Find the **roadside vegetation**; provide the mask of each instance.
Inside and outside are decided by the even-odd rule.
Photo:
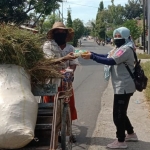
[[[149,79],[147,87],[144,93],[145,93],[146,98],[149,103],[150,103],[150,61],[147,62],[143,63],[142,62],[142,66],[146,75],[148,78]]]
[[[137,54],[138,58],[141,59],[150,59],[150,55],[146,54],[148,53],[144,53],[142,54],[141,53]]]
[[[148,83],[147,87],[144,92],[145,94],[146,99],[150,105],[150,61],[147,62],[143,63],[142,62],[142,66],[146,75],[148,79]],[[139,60],[140,59],[150,59],[150,55],[149,55],[145,53],[143,54],[137,54]]]

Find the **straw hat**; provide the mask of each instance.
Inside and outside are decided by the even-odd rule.
[[[72,40],[74,35],[74,30],[71,28],[66,28],[64,24],[61,22],[55,22],[52,28],[52,29],[49,30],[47,34],[47,38],[50,39],[54,39],[53,36],[53,31],[57,29],[63,29],[68,31],[67,38],[66,37],[66,42],[68,42]]]

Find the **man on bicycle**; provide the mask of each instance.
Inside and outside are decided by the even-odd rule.
[[[45,53],[45,57],[49,59],[50,58],[56,58],[61,61],[64,61],[64,64],[61,69],[63,70],[64,69],[69,68],[73,70],[73,74],[76,69],[76,67],[78,64],[78,60],[72,54],[75,50],[73,46],[67,43],[68,42],[72,40],[74,35],[74,30],[71,28],[66,28],[64,24],[61,22],[55,22],[52,28],[52,29],[49,30],[47,34],[47,38],[48,40],[44,43],[43,48],[43,52]],[[71,114],[71,118],[72,120],[76,120],[77,118],[77,112],[75,107],[74,94],[72,89],[72,95],[70,98],[70,102],[69,102]],[[50,102],[51,100],[49,96],[44,96],[44,102]],[[60,87],[60,83],[59,79],[55,79],[53,80],[57,80],[58,87],[59,85]]]

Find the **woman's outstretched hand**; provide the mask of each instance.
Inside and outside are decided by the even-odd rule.
[[[81,57],[85,59],[90,59],[90,58],[92,54],[91,52],[86,52],[82,54]]]

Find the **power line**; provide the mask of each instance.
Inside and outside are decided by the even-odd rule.
[[[66,3],[74,4],[77,5],[87,7],[98,8],[100,7],[86,5],[75,3],[66,1]],[[111,2],[111,0],[106,0],[108,1],[104,1],[107,2]]]
[[[72,12],[71,11],[71,9],[70,4],[68,9],[67,7],[68,11]]]
[[[86,7],[98,8],[98,7],[86,5],[79,4],[70,2],[66,2],[68,3],[78,5]]]

